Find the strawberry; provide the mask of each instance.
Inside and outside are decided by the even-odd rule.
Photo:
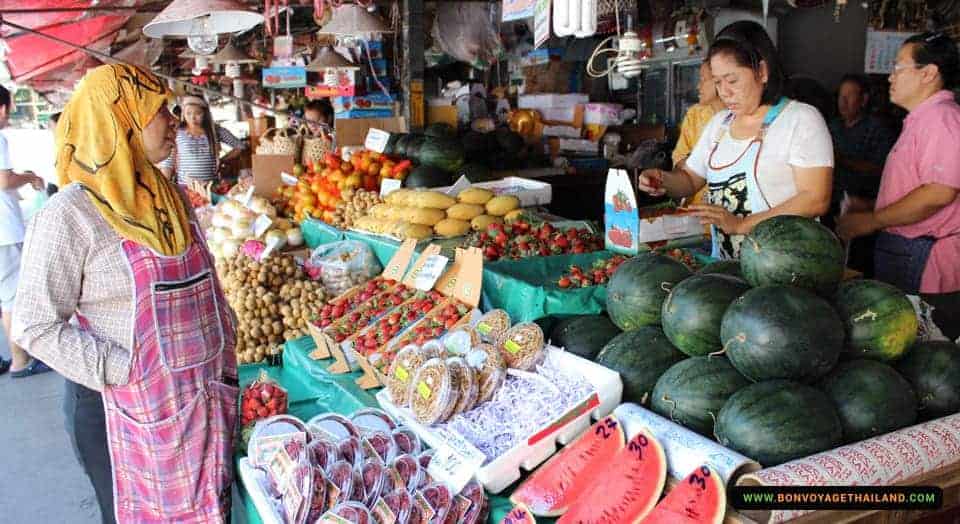
[[[265,418],[271,415],[266,407],[261,407],[257,409],[256,413],[259,418]]]
[[[568,288],[570,287],[572,283],[570,278],[565,276],[562,276],[558,281],[558,286],[561,288]]]

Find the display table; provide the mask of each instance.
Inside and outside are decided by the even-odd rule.
[[[264,370],[284,388],[289,392],[289,413],[305,420],[323,412],[335,412],[347,415],[365,407],[379,407],[373,395],[379,390],[362,390],[353,382],[360,376],[360,372],[338,375],[328,373],[326,369],[334,360],[313,360],[308,355],[315,347],[312,339],[307,337],[287,343],[284,348],[282,366],[246,365],[241,367],[239,374],[241,388],[252,382]],[[233,522],[258,524],[262,522],[243,484],[238,480],[237,486],[242,500],[242,514],[233,516]],[[490,504],[488,522],[498,523],[512,506],[506,496],[493,496],[488,495]],[[245,450],[236,450],[235,463],[243,456]],[[504,491],[505,495],[512,492],[512,487]],[[240,512],[239,505],[235,504],[235,509]]]

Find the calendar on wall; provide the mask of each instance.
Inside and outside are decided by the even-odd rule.
[[[910,32],[879,31],[871,29],[867,29],[864,72],[868,74],[888,74],[892,72],[898,51],[906,39],[916,33]]]

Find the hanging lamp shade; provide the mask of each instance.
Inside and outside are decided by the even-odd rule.
[[[215,64],[226,64],[231,62],[241,64],[257,63],[257,60],[249,56],[230,42],[222,49],[212,57],[211,62]]]
[[[315,58],[306,66],[306,70],[312,72],[322,72],[329,68],[358,68],[358,66],[347,60],[330,46],[322,46]]]
[[[174,0],[150,22],[143,27],[143,33],[152,38],[161,38],[167,36],[186,38],[195,32],[194,25],[197,20],[203,18],[208,26],[210,31],[215,34],[234,33],[245,31],[263,22],[262,14],[250,11],[248,7],[236,0]]]
[[[366,8],[356,4],[343,4],[334,9],[331,20],[320,29],[320,33],[342,36],[349,36],[373,33],[389,33],[393,32],[382,19],[368,12]]]

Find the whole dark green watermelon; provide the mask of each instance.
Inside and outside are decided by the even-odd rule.
[[[836,235],[815,220],[798,216],[781,215],[770,218],[757,225],[741,244],[740,257],[741,269],[746,280],[755,287],[770,285],[789,285],[811,289],[826,295],[832,294],[843,275],[844,249]]]
[[[482,162],[487,160],[487,155],[491,152],[489,139],[484,134],[471,130],[464,134],[461,140],[467,160],[470,162]]]
[[[466,176],[471,183],[483,182],[500,179],[489,168],[482,164],[476,163],[468,163],[459,169],[455,178],[459,179],[460,176]]]
[[[739,260],[719,260],[710,263],[702,267],[699,271],[700,274],[725,274],[741,278],[743,278]]]
[[[450,186],[453,182],[450,173],[438,168],[426,165],[420,165],[413,169],[403,181],[403,187],[416,188],[421,187],[426,188]]]
[[[465,161],[465,156],[463,147],[461,143],[455,139],[429,137],[419,149],[417,159],[422,164],[439,168],[450,173],[454,173],[462,167]]]
[[[439,122],[441,123],[434,123],[427,126],[424,130],[424,134],[429,137],[452,138],[456,137],[456,130],[451,124]]]
[[[649,397],[658,379],[668,368],[685,357],[669,341],[658,326],[645,326],[638,329],[615,336],[601,351],[597,357],[596,362],[619,373],[623,383],[623,401],[646,405]]]
[[[925,420],[946,416],[960,411],[960,347],[950,341],[928,341],[918,343],[912,347],[896,366],[897,370],[910,382],[917,396],[919,417]]]
[[[549,339],[552,345],[565,348],[567,351],[592,361],[609,341],[622,332],[604,315],[583,315],[572,317],[562,320],[555,325],[549,335]]]
[[[750,385],[733,394],[720,411],[715,427],[716,436],[720,444],[756,460],[766,468],[837,447],[842,441],[842,426],[838,415],[829,397],[824,393],[810,386],[786,380],[771,380]]]
[[[396,155],[398,154],[396,150],[398,141],[405,134],[391,133],[389,136],[383,152],[386,155]]]
[[[629,331],[647,325],[660,324],[662,304],[671,289],[678,283],[691,275],[690,270],[683,264],[671,258],[651,252],[645,252],[623,263],[613,275],[607,285],[607,311],[614,324],[624,331]]]
[[[721,335],[726,355],[734,366],[745,376],[754,381],[777,379],[787,379],[808,383],[823,377],[836,365],[841,355],[844,336],[843,325],[837,314],[826,300],[805,289],[788,286],[765,286],[749,290],[731,304],[722,320]]]
[[[394,154],[403,157],[407,157],[407,150],[416,135],[405,133],[399,135],[394,148]]]
[[[663,304],[661,322],[665,334],[678,349],[690,356],[702,356],[722,349],[720,334],[721,323],[728,306],[737,298],[750,289],[749,285],[741,279],[723,274],[708,274],[706,275],[694,275],[682,281],[674,287]]]
[[[875,280],[856,279],[841,283],[834,298],[834,303],[841,319],[845,324],[847,336],[845,348],[855,358],[867,358],[885,361],[891,361],[900,358],[915,342],[918,330],[918,319],[911,303],[905,294],[894,286]]]
[[[845,442],[855,442],[893,431],[913,424],[917,417],[917,403],[915,394],[909,382],[888,365],[874,360],[860,359],[841,363],[818,385],[832,400],[839,414]]]
[[[496,130],[494,134],[499,148],[512,155],[519,153],[523,148],[525,143],[522,136],[506,127],[501,127]]]
[[[730,364],[727,358],[720,356],[708,357],[704,356],[685,359],[671,366],[659,379],[654,387],[651,403],[652,410],[705,436],[712,437],[716,417],[730,396],[751,383]]]

